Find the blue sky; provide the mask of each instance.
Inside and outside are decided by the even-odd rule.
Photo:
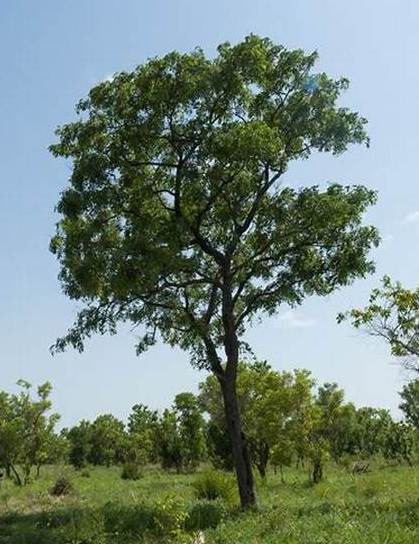
[[[312,299],[294,313],[284,308],[278,317],[267,320],[250,331],[247,338],[260,358],[267,358],[276,369],[308,367],[319,381],[336,381],[346,389],[348,399],[359,405],[385,406],[397,414],[397,392],[407,378],[390,358],[384,345],[334,321],[338,311],[362,304],[380,276],[387,272],[410,287],[419,283],[419,200],[417,162],[419,143],[419,32],[419,3],[413,0],[354,0],[350,2],[331,0],[211,0],[73,0],[69,2],[21,0],[1,0],[0,5],[0,144],[1,166],[0,195],[0,346],[0,389],[12,390],[19,377],[36,384],[48,379],[53,383],[55,408],[62,414],[64,425],[108,411],[124,419],[133,403],[143,402],[157,408],[168,405],[175,394],[183,390],[194,390],[204,375],[190,367],[187,354],[160,345],[139,358],[134,355],[132,334],[126,330],[116,337],[99,337],[89,343],[83,355],[71,352],[51,358],[48,347],[68,326],[78,309],[61,294],[57,278],[58,266],[47,247],[55,226],[54,206],[70,172],[68,164],[51,158],[46,147],[54,141],[54,127],[74,118],[73,106],[94,84],[117,71],[129,69],[149,58],[176,49],[187,52],[199,44],[211,56],[217,44],[227,40],[235,43],[252,31],[292,48],[317,49],[320,55],[319,68],[334,76],[345,75],[353,82],[343,101],[369,118],[370,149],[355,148],[339,159],[324,155],[292,168],[287,179],[297,185],[328,182],[362,183],[379,191],[379,202],[366,219],[379,227],[384,242],[374,253],[378,274],[325,299]]]

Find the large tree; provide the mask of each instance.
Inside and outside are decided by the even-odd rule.
[[[62,287],[68,296],[84,305],[73,327],[54,346],[59,351],[70,345],[82,351],[85,339],[96,333],[115,333],[120,321],[142,326],[138,353],[155,342],[158,334],[166,342],[189,351],[194,365],[212,371],[219,381],[223,395],[227,425],[233,448],[242,507],[256,504],[253,477],[236,394],[236,377],[240,351],[246,347],[242,337],[251,320],[261,314],[274,314],[282,304],[298,305],[310,294],[325,295],[373,270],[367,252],[377,241],[376,229],[361,225],[363,212],[375,201],[375,193],[361,186],[345,187],[333,183],[323,190],[316,186],[294,189],[282,182],[291,161],[307,159],[315,150],[340,154],[352,143],[367,143],[364,118],[336,103],[349,81],[312,73],[317,55],[284,48],[254,35],[235,46],[221,44],[215,57],[209,60],[199,48],[190,54],[170,53],[97,85],[77,107],[78,120],[58,129],[59,142],[50,147],[54,155],[72,160],[72,174],[57,206],[61,217],[51,248],[60,261]]]

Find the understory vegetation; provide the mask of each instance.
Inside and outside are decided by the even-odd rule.
[[[237,543],[278,544],[360,543],[382,544],[386,542],[397,544],[416,542],[419,537],[419,471],[418,467],[392,466],[381,459],[375,459],[367,473],[359,474],[340,466],[329,464],[327,468],[327,478],[317,486],[308,485],[306,470],[289,468],[282,483],[279,474],[270,473],[265,482],[258,478],[257,489],[260,506],[257,511],[244,513],[238,507],[238,499],[235,487],[230,485],[231,496],[197,499],[197,483],[203,474],[178,474],[148,466],[141,479],[133,481],[121,479],[119,467],[89,467],[90,478],[73,468],[62,466],[47,466],[40,479],[29,486],[19,488],[10,481],[3,482],[0,493],[0,544],[87,544],[172,542],[177,543],[203,542],[217,544]],[[74,490],[62,496],[51,495],[50,490],[63,474],[71,481]],[[223,478],[232,477],[224,473]]]

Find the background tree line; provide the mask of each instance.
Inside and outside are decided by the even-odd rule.
[[[162,469],[183,472],[195,471],[201,463],[210,463],[216,468],[229,471],[234,469],[233,452],[225,420],[219,383],[211,374],[200,385],[198,394],[182,393],[176,396],[171,407],[160,413],[140,403],[133,406],[126,424],[110,414],[99,415],[93,422],[83,420],[73,427],[56,431],[59,416],[51,412],[50,383],[42,384],[34,394],[28,382],[20,381],[21,392],[14,394],[0,392],[0,466],[4,466],[6,474],[21,486],[38,476],[43,464],[68,463],[79,469],[91,464],[104,466],[119,465],[125,468],[127,477],[138,477],[146,465],[161,465]],[[308,370],[275,371],[265,361],[239,364],[237,388],[243,422],[243,428],[249,447],[250,462],[264,480],[268,475],[268,468],[286,474],[286,468],[293,464],[307,471],[313,484],[321,480],[327,461],[364,471],[370,459],[380,456],[392,463],[415,463],[419,432],[419,379],[409,382],[402,388],[400,408],[405,416],[403,421],[395,421],[387,410],[368,407],[357,408],[354,404],[345,400],[344,391],[334,383],[327,383],[315,388],[315,381]]]

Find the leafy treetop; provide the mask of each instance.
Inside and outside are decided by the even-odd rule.
[[[379,240],[374,228],[360,224],[364,210],[375,201],[375,193],[361,186],[345,187],[333,183],[325,191],[317,187],[295,189],[282,185],[282,177],[292,160],[307,159],[315,150],[340,154],[351,144],[368,143],[364,118],[337,104],[341,92],[349,86],[346,79],[333,80],[325,74],[312,74],[318,54],[288,49],[251,34],[239,45],[220,44],[216,58],[208,59],[199,48],[190,54],[173,53],[151,60],[130,73],[123,72],[93,88],[77,109],[79,120],[57,129],[58,142],[50,147],[54,155],[70,159],[73,167],[69,187],[64,190],[57,208],[61,216],[51,248],[61,263],[60,277],[66,295],[85,304],[71,330],[54,345],[57,351],[70,345],[82,351],[85,339],[94,333],[116,333],[117,323],[126,321],[143,326],[145,332],[138,344],[138,352],[155,342],[158,331],[164,341],[190,351],[196,364],[222,373],[220,349],[232,334],[240,338],[249,320],[261,313],[273,314],[281,303],[298,304],[309,294],[325,295],[374,269],[366,253]]]

